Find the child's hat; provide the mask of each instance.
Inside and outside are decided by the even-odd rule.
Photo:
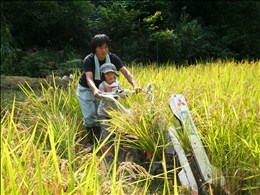
[[[118,76],[119,75],[114,64],[110,63],[106,63],[102,65],[100,69],[101,73],[113,72]]]

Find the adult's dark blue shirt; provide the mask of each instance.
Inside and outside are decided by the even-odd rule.
[[[87,85],[86,74],[84,73],[88,72],[92,72],[93,74],[93,76],[94,82],[97,88],[102,81],[100,80],[95,80],[94,76],[95,74],[95,68],[94,55],[95,54],[91,53],[84,58],[83,63],[83,69],[79,82],[80,85],[84,87],[89,88],[88,83]],[[110,58],[111,63],[115,65],[117,70],[118,70],[124,66],[121,60],[117,55],[110,52],[108,54]],[[105,60],[103,61],[99,61],[101,67],[106,61]]]

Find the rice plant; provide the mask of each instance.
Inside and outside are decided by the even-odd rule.
[[[1,194],[174,194],[181,193],[182,189],[178,185],[176,174],[178,168],[173,158],[173,170],[166,170],[167,158],[164,151],[167,144],[166,132],[169,126],[178,126],[168,105],[169,98],[173,94],[184,94],[197,128],[211,162],[215,166],[221,169],[227,181],[229,190],[233,194],[258,194],[260,189],[260,121],[260,61],[252,62],[244,61],[240,63],[232,61],[218,61],[186,67],[175,68],[171,63],[160,66],[155,65],[130,67],[130,70],[141,87],[145,88],[148,82],[154,82],[158,89],[154,93],[154,100],[152,104],[147,94],[130,95],[126,100],[119,100],[130,111],[131,115],[124,114],[117,110],[111,111],[112,120],[106,121],[111,125],[110,132],[116,134],[113,144],[115,153],[113,161],[108,167],[105,161],[105,155],[100,152],[101,147],[106,144],[106,140],[95,145],[91,152],[77,141],[78,132],[86,130],[82,125],[82,116],[76,96],[78,73],[75,73],[74,79],[67,86],[60,87],[54,82],[48,82],[42,83],[41,93],[36,93],[29,85],[21,86],[21,90],[28,96],[24,102],[18,104],[14,98],[12,105],[1,110]],[[146,170],[142,165],[127,161],[119,163],[121,145],[129,148],[152,152],[151,162],[161,160],[163,168],[162,173],[156,175],[152,174],[150,166]],[[139,140],[128,141],[123,139],[123,134],[130,134],[138,136]],[[122,76],[118,78],[123,88],[132,88]],[[190,148],[184,137],[180,139],[187,153]]]

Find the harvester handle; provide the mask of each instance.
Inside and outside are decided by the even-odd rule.
[[[118,97],[118,95],[114,93],[102,93],[101,95],[100,93],[100,98],[102,98],[108,101],[111,101],[112,102],[120,108],[124,113],[129,114],[129,112],[120,102],[119,104],[119,100],[118,102],[114,97]]]
[[[129,94],[136,94],[136,91],[134,90],[125,89],[123,90],[117,90],[113,92],[104,92],[99,96],[102,98],[104,98],[109,99],[113,97],[117,97],[121,95],[127,96]],[[141,89],[141,92],[145,93],[149,95],[153,103],[154,97],[154,95],[152,90],[152,86],[154,86],[154,89],[157,90],[157,86],[153,83],[148,83],[147,87],[145,89]]]

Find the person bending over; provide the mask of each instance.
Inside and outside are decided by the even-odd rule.
[[[83,61],[83,70],[78,84],[77,93],[78,100],[81,108],[84,119],[83,120],[83,124],[87,129],[87,133],[92,132],[97,139],[99,139],[100,133],[100,125],[98,121],[97,109],[100,101],[100,97],[101,91],[97,88],[101,82],[101,78],[100,69],[104,63],[111,63],[115,65],[117,71],[120,71],[128,81],[133,87],[135,89],[136,93],[140,92],[141,88],[137,84],[134,78],[128,69],[124,65],[120,58],[116,54],[109,52],[110,40],[108,36],[104,34],[98,34],[93,37],[91,44],[91,53],[86,56]]]

